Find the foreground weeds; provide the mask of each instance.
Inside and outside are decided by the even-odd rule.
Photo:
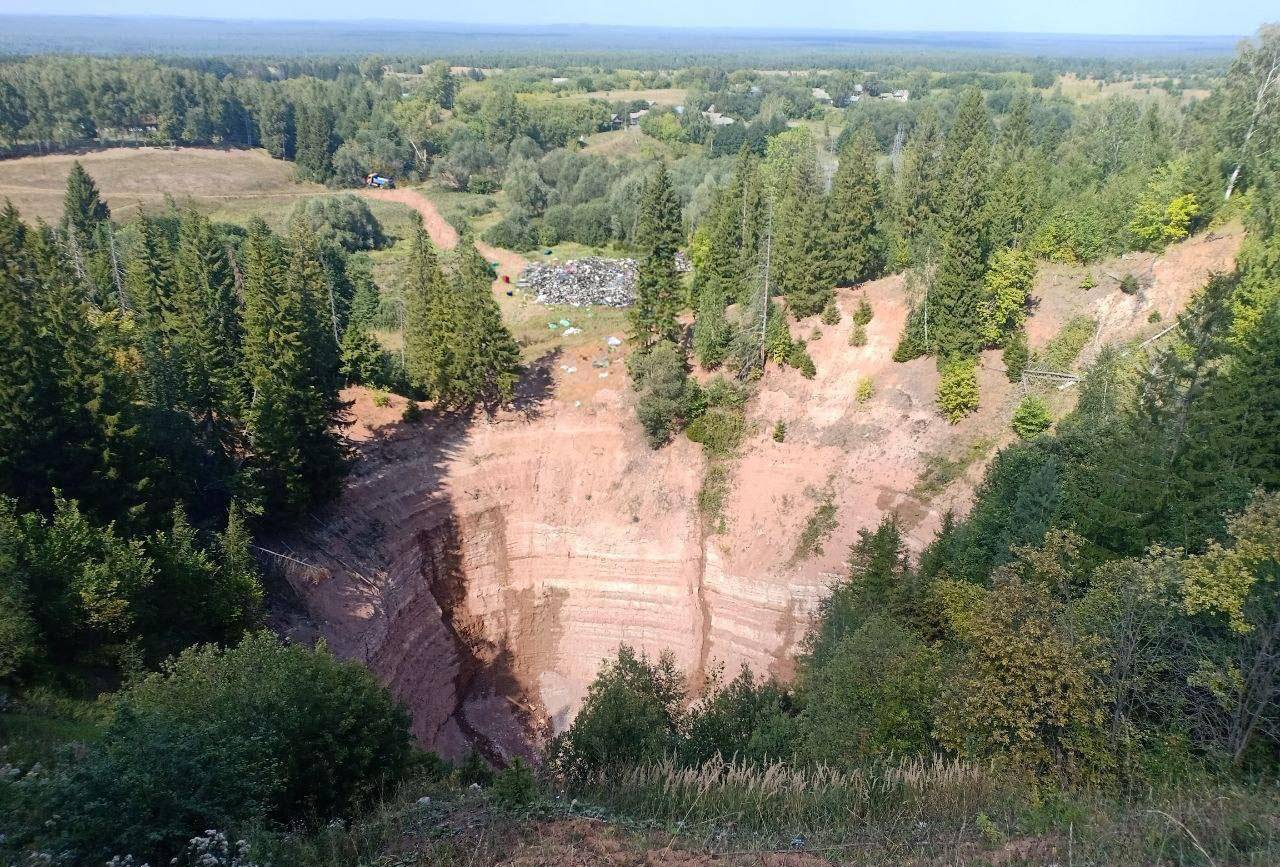
[[[1207,786],[1196,794],[1149,792],[1143,797],[1121,799],[1093,790],[1048,795],[988,767],[938,757],[855,771],[714,761],[697,768],[683,768],[669,762],[601,772],[583,793],[610,813],[653,822],[692,849],[722,856],[803,850],[839,864],[937,864],[1184,865],[1272,865],[1280,863],[1280,792],[1274,784]]]

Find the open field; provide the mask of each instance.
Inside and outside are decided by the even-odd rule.
[[[164,207],[169,196],[180,205],[190,202],[206,212],[228,209],[236,211],[245,203],[250,211],[274,204],[291,204],[299,198],[327,193],[323,186],[295,181],[293,164],[271,158],[265,151],[200,148],[166,148],[144,147],[111,149],[75,155],[34,156],[0,161],[0,197],[8,197],[27,218],[55,219],[61,214],[64,183],[72,163],[78,159],[97,183],[113,212],[123,216],[140,205],[149,210]]]
[[[644,100],[660,105],[676,106],[684,104],[687,98],[688,92],[686,88],[667,88],[663,89],[625,89],[593,91],[574,95],[579,98],[586,99],[599,99],[611,102],[623,101]]]
[[[631,128],[597,133],[587,137],[585,146],[581,152],[617,159],[628,157],[640,159],[673,158],[674,152],[670,145],[643,134],[638,128]]]
[[[1140,100],[1157,100],[1172,104],[1176,98],[1157,86],[1162,79],[1151,79],[1140,82],[1151,87],[1138,87],[1139,83],[1132,80],[1112,81],[1104,82],[1100,80],[1088,78],[1080,78],[1073,74],[1066,74],[1059,77],[1055,85],[1060,88],[1063,95],[1074,101],[1085,103],[1092,102],[1118,95]],[[1181,104],[1185,105],[1193,100],[1207,98],[1210,94],[1209,90],[1188,88],[1182,92]]]

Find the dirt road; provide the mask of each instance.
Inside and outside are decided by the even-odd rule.
[[[400,203],[411,207],[421,215],[426,230],[435,246],[445,250],[452,250],[459,241],[458,232],[441,214],[435,203],[420,191],[412,189],[379,190],[365,189],[360,192],[370,198]],[[504,285],[510,288],[527,265],[525,258],[517,252],[493,246],[477,240],[476,247],[489,262],[497,264],[497,278],[494,283],[495,288]],[[503,284],[503,276],[510,278],[510,284]]]

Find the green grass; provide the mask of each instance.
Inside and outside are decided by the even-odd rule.
[[[923,456],[924,468],[912,492],[917,498],[926,498],[937,494],[965,474],[970,466],[985,457],[994,445],[994,441],[985,437],[980,437],[971,441],[958,455],[938,454],[927,454]]]
[[[1260,867],[1280,862],[1280,792],[1274,784],[1206,784],[1169,791],[1145,789],[1129,798],[1103,791],[1049,792],[987,766],[938,757],[909,759],[850,771],[779,764],[756,766],[736,761],[713,761],[701,767],[683,768],[667,762],[601,772],[576,794],[605,810],[605,815],[622,816],[662,829],[690,849],[751,854],[802,848],[842,864],[876,865],[1105,864],[1119,867],[1233,865]]]
[[[1073,365],[1081,352],[1095,334],[1098,324],[1094,318],[1084,315],[1072,317],[1048,343],[1033,355],[1033,364],[1055,371],[1066,371]]]
[[[814,555],[823,554],[823,544],[838,525],[836,507],[834,503],[834,492],[829,483],[824,490],[817,494],[817,501],[797,541],[792,557],[792,563],[798,563]]]
[[[8,763],[20,767],[27,767],[38,762],[46,766],[57,762],[65,746],[74,743],[87,743],[99,737],[101,710],[96,703],[66,698],[38,690],[27,699],[16,701],[0,714],[0,764]]]

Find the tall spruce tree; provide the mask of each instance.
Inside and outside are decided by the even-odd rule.
[[[822,231],[823,196],[812,139],[806,134],[776,148],[772,146],[765,165],[771,170],[772,208],[771,282],[776,293],[787,296],[789,310],[797,317],[812,315],[823,309],[832,297],[832,286],[826,275],[826,239]]]
[[[10,202],[0,214],[0,401],[6,409],[0,415],[0,490],[27,505],[46,503],[49,486],[59,481],[58,465],[62,462],[61,450],[79,448],[76,443],[62,441],[70,433],[62,413],[71,407],[59,394],[57,346],[46,328],[47,304],[30,248],[29,229]]]
[[[966,92],[945,143],[943,158],[946,173],[941,215],[941,247],[939,264],[928,295],[929,349],[942,357],[972,355],[981,345],[980,303],[983,296],[983,280],[986,264],[983,215],[990,155],[988,128],[990,120],[980,91],[975,88]]]
[[[332,156],[334,149],[334,119],[328,107],[316,101],[303,101],[298,104],[296,110],[296,139],[295,162],[301,175],[306,179],[322,182],[328,180],[332,172]]]
[[[630,312],[632,339],[644,349],[660,339],[675,339],[679,332],[676,316],[683,304],[683,289],[675,263],[675,256],[683,237],[681,212],[665,164],[659,163],[645,183],[642,193],[636,235],[640,261],[637,270],[635,303]]]
[[[323,275],[323,266],[316,253],[313,237],[297,234],[287,249],[259,218],[252,220],[241,253],[242,282],[245,301],[243,355],[250,396],[247,418],[252,464],[260,494],[270,517],[295,517],[336,492],[345,466],[345,450],[336,428],[345,420],[337,389],[336,350],[323,345],[332,339],[318,323],[319,315],[307,306],[316,303],[316,275]]]
[[[411,384],[422,391],[431,400],[448,403],[450,399],[454,366],[457,305],[451,303],[446,282],[434,248],[424,228],[419,224],[415,229],[403,279],[405,303],[404,344],[406,372]]]
[[[698,275],[700,285],[706,286],[716,282],[727,300],[741,302],[746,300],[758,269],[758,253],[764,233],[765,193],[759,170],[759,157],[745,146],[739,153],[730,182],[719,193],[710,217],[709,250],[705,272]]]
[[[930,103],[922,109],[914,130],[905,147],[897,180],[895,198],[895,212],[899,229],[909,248],[912,260],[920,264],[931,256],[943,185],[942,130],[936,109]]]
[[[469,236],[464,236],[453,281],[455,302],[461,309],[461,327],[457,335],[459,364],[455,374],[460,401],[467,404],[478,403],[490,411],[514,399],[521,362],[519,346],[503,322],[500,309],[492,293],[492,272]]]
[[[124,267],[125,276],[124,283],[130,307],[138,313],[145,328],[155,332],[167,331],[172,323],[174,298],[173,273],[173,258],[167,239],[156,222],[139,210],[135,222],[139,242]]]
[[[82,241],[93,237],[98,224],[111,218],[110,210],[101,197],[95,182],[78,160],[73,162],[67,181],[63,202],[64,211],[63,215],[64,225],[74,229]]]
[[[879,269],[881,259],[876,216],[880,201],[879,181],[876,171],[876,148],[869,129],[862,128],[843,149],[826,204],[824,227],[828,237],[825,252],[828,259],[825,278],[834,285],[852,285],[874,277]]]
[[[245,398],[244,376],[239,364],[241,328],[232,264],[227,251],[208,219],[191,209],[182,215],[175,265],[175,285],[171,334],[173,353],[180,376],[183,410],[190,415],[202,466],[196,484],[216,489],[202,492],[202,500],[210,493],[226,498],[230,496],[236,457],[241,447],[240,424]]]

